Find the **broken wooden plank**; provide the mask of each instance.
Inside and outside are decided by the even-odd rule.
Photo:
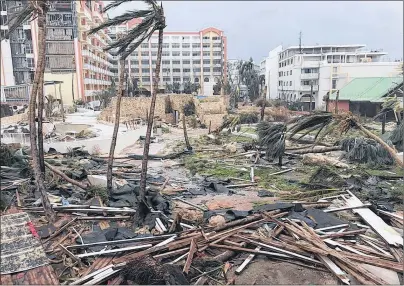
[[[277,257],[284,258],[291,258],[290,256],[278,253],[265,251],[259,250],[258,251],[256,250],[245,248],[238,247],[234,246],[226,245],[213,244],[209,246],[213,247],[227,249],[237,251],[253,253],[258,254],[262,254],[264,255]]]
[[[154,259],[163,259],[168,258],[174,256],[178,254],[185,254],[183,253],[188,252],[188,248],[184,248],[180,249],[164,253],[156,255],[153,256]]]
[[[61,227],[47,239],[44,241],[42,242],[45,243],[52,239],[58,235],[62,232],[68,227],[74,223],[77,219],[78,218],[74,218],[69,222],[68,222]]]
[[[355,206],[348,206],[337,208],[332,209],[328,209],[324,210],[324,212],[328,213],[341,211],[357,209],[358,208],[363,208],[371,206],[371,204],[369,203],[365,203],[367,204],[363,204]]]
[[[350,280],[346,273],[339,268],[333,261],[326,256],[321,255],[317,255],[317,256],[319,259],[327,268],[328,269],[342,282],[347,285],[350,285]]]
[[[160,228],[162,231],[162,232],[166,232],[167,230],[167,229],[162,222],[160,218],[156,218],[155,221],[156,219],[156,224],[158,224]]]
[[[362,239],[362,243],[363,242],[367,244],[381,253],[387,255],[391,256],[391,254],[381,248],[372,242],[365,239]]]
[[[255,186],[258,184],[256,183],[248,183],[246,184],[241,184],[227,185],[224,187],[231,188],[236,188]]]
[[[188,256],[189,252],[188,250],[187,252],[182,255],[174,260],[168,263],[169,264],[174,264],[184,259]]]
[[[89,257],[92,256],[108,254],[113,253],[128,251],[132,250],[148,248],[154,246],[151,244],[147,244],[145,245],[141,245],[123,248],[107,250],[105,250],[97,252],[93,252],[81,254],[75,255],[79,258]]]
[[[175,197],[171,199],[182,201],[180,202],[182,202],[189,205],[202,211],[203,211],[207,210],[203,208],[194,204],[183,199],[178,197]]]
[[[349,224],[340,224],[342,225],[338,225],[326,227],[315,229],[315,231],[325,231],[334,229],[341,228],[349,227]]]
[[[183,271],[184,273],[188,274],[190,266],[191,266],[193,258],[194,255],[197,250],[197,248],[194,238],[192,241],[191,239],[191,243],[189,251],[186,262],[184,266]]]
[[[235,271],[235,273],[239,275],[244,269],[254,258],[256,254],[253,253],[249,255],[243,262]],[[258,251],[261,249],[261,246],[258,246],[254,249]]]
[[[392,227],[388,225],[378,216],[374,212],[367,208],[360,208],[352,211],[356,213],[379,235],[390,245],[397,246],[403,246],[403,239]],[[363,205],[361,201],[351,192],[347,191],[351,196],[347,201],[348,205],[352,206],[356,206]]]
[[[333,233],[320,236],[323,239],[331,238],[335,238],[347,236],[351,235],[362,234],[366,232],[366,229],[361,229],[357,230],[353,230],[351,231],[341,232]]]
[[[372,256],[365,254],[349,246],[341,244],[338,242],[334,241],[330,239],[325,239],[324,242],[335,247],[341,247],[339,248],[344,249],[354,253],[368,257],[372,257]]]
[[[162,235],[146,237],[134,238],[130,239],[126,239],[111,241],[100,242],[84,244],[81,244],[66,246],[67,249],[85,248],[93,246],[110,245],[125,243],[138,242],[153,240],[160,240],[169,238],[174,237],[176,237],[176,235],[168,234],[170,235]]]

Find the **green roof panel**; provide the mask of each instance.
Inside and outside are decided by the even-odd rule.
[[[403,77],[371,77],[367,78],[356,78],[347,84],[341,89],[340,88],[339,100],[352,101],[361,101],[380,102],[384,101],[382,97],[399,85],[403,83]],[[336,100],[336,92],[330,95],[330,100]]]

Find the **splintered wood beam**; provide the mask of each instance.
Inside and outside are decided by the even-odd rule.
[[[254,258],[256,254],[253,253],[249,255],[244,261],[235,271],[236,274],[241,274],[241,273],[244,269]],[[261,249],[261,246],[259,246],[254,249],[258,251]]]
[[[183,271],[184,273],[188,274],[190,267],[192,263],[193,257],[196,251],[197,251],[197,247],[194,239],[192,239],[191,243],[190,248],[186,262],[184,266]]]

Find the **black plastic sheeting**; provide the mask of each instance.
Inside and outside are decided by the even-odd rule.
[[[305,222],[311,227],[315,229],[333,226],[344,224],[349,224],[349,222],[342,220],[338,218],[334,215],[323,211],[318,209],[309,209],[301,211],[296,211],[292,210],[287,217],[290,219],[297,219]],[[351,229],[355,228],[355,224],[350,227]]]

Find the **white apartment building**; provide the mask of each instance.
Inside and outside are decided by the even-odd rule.
[[[213,86],[220,80],[226,77],[227,47],[227,40],[222,31],[211,27],[197,32],[164,32],[163,41],[162,61],[161,65],[160,76],[159,89],[164,90],[166,85],[178,82],[182,87],[185,82],[199,83],[201,87],[199,93],[208,96],[213,95]],[[158,43],[158,32],[155,32],[147,43],[145,42],[129,56],[126,65],[126,73],[130,79],[137,79],[139,87],[144,88],[152,92],[153,74],[154,74],[157,57]],[[131,21],[120,27],[109,32],[112,39],[114,34],[128,30],[139,23],[139,21]]]
[[[266,84],[266,97],[269,99],[280,99],[288,101],[301,101],[306,102],[310,101],[311,87],[313,91],[313,100],[315,103],[315,108],[320,108],[324,105],[323,98],[328,92],[331,93],[341,88],[353,79],[359,77],[391,77],[400,75],[402,62],[391,62],[386,59],[387,53],[382,51],[374,50],[367,50],[365,45],[317,45],[313,46],[292,46],[285,49],[280,46],[270,51],[269,56],[261,62],[261,74],[265,74]]]

